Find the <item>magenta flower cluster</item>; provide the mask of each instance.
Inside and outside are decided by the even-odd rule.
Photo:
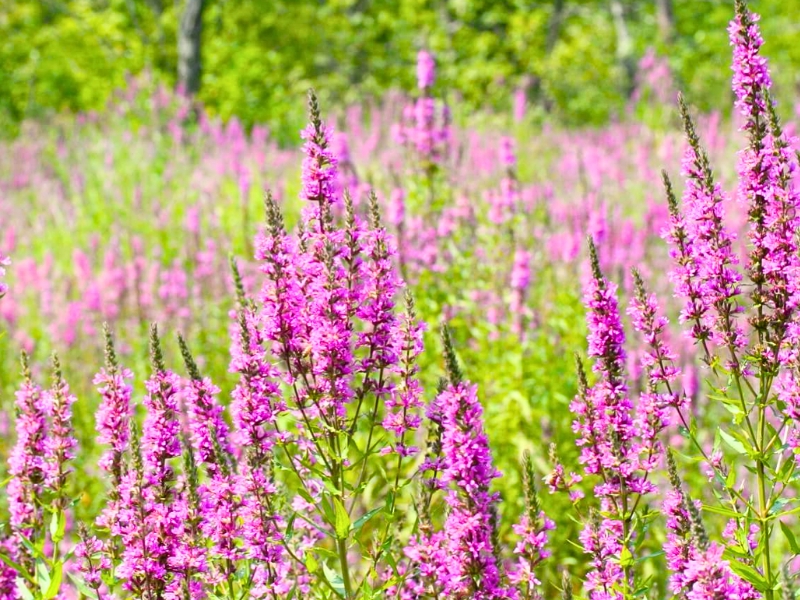
[[[9,258],[0,254],[0,298],[4,296],[8,289],[8,287],[4,280],[6,272],[6,268],[12,263]]]
[[[436,66],[434,56],[428,50],[422,50],[418,53],[417,72],[418,86],[420,94],[416,100],[404,107],[401,123],[396,124],[393,132],[395,141],[401,145],[409,147],[419,159],[423,168],[430,176],[435,165],[441,163],[447,156],[451,142],[450,111],[447,105],[438,106],[432,91],[436,74]]]
[[[255,267],[231,261],[235,308],[229,314],[229,382],[209,368],[207,349],[193,355],[189,334],[168,342],[151,326],[149,377],[136,379],[127,347],[120,362],[107,327],[105,366],[94,376],[98,454],[80,446],[73,426],[85,420],[84,399],[75,397],[54,354],[51,385],[41,386],[38,365],[22,355],[22,379],[15,395],[14,441],[8,457],[7,525],[0,533],[0,600],[122,600],[380,598],[407,600],[531,600],[579,593],[589,600],[628,600],[666,594],[688,600],[744,600],[793,598],[797,470],[800,466],[800,208],[798,144],[779,121],[757,17],[739,0],[729,31],[733,52],[733,92],[747,145],[739,155],[735,195],[716,179],[687,105],[678,99],[686,140],[681,159],[682,194],[676,194],[664,172],[668,207],[645,212],[643,231],[611,222],[599,191],[576,208],[557,204],[558,185],[523,186],[513,138],[491,139],[492,186],[481,205],[447,179],[453,145],[449,110],[435,99],[436,61],[425,49],[418,54],[416,93],[395,133],[416,168],[407,187],[393,181],[386,227],[379,198],[356,170],[349,141],[323,120],[313,91],[309,97],[309,124],[304,131],[296,229],[286,228],[281,190],[266,195],[266,218],[253,242]],[[469,301],[484,308],[489,340],[499,339],[501,309],[526,361],[534,361],[553,333],[542,321],[552,299],[532,308],[537,283],[555,272],[537,268],[560,247],[570,278],[582,231],[588,230],[589,268],[583,274],[588,366],[577,358],[577,391],[569,405],[572,433],[564,453],[557,418],[542,418],[542,440],[496,440],[501,444],[533,446],[522,460],[518,497],[508,497],[489,444],[495,423],[491,401],[519,401],[520,390],[494,390],[487,406],[462,370],[449,326],[442,326],[444,373],[435,392],[428,384],[427,330],[405,281],[460,261],[464,245],[475,245],[473,258],[503,266],[490,280],[499,290],[469,289]],[[671,261],[668,278],[679,306],[665,302],[641,237],[656,231],[661,222]],[[183,304],[193,283],[177,261],[165,272],[160,290],[178,324],[190,314]],[[586,166],[604,160],[598,144],[564,159],[565,168],[581,170],[589,188],[599,190],[610,172]],[[239,194],[246,204],[251,184],[243,131],[230,130],[230,155]],[[445,308],[469,348],[479,328],[457,298]],[[543,480],[555,497],[541,501],[537,483],[544,458],[535,448],[549,436],[551,472]],[[88,303],[113,317],[115,300],[106,289],[84,287]],[[532,217],[538,210],[569,224],[560,237]],[[678,467],[699,470],[706,488],[686,490]],[[519,238],[523,223],[552,236],[538,246]],[[106,498],[82,483],[89,472],[100,472]],[[134,261],[133,280],[147,278],[145,263]],[[87,256],[75,257],[80,273],[91,272]],[[110,259],[106,274],[124,280]],[[186,219],[197,235],[199,214]],[[573,510],[556,524],[556,510]],[[563,398],[545,399],[560,411]],[[9,262],[0,255],[0,279]],[[210,259],[197,270],[215,270]],[[704,523],[721,516],[719,527]]]
[[[648,527],[647,498],[659,492],[656,479],[665,449],[662,439],[679,433],[699,456],[718,496],[731,508],[718,509],[730,518],[720,541],[711,540],[704,527],[700,504],[684,492],[673,457],[666,455],[670,486],[661,504],[667,527],[666,558],[673,594],[690,599],[771,597],[780,580],[785,594],[791,587],[791,577],[779,574],[774,563],[775,506],[791,500],[780,497],[787,489],[796,465],[798,401],[798,251],[797,230],[800,206],[795,177],[799,166],[793,140],[783,132],[770,94],[771,82],[766,60],[758,54],[762,44],[756,16],[739,0],[729,30],[733,53],[733,89],[748,141],[737,166],[739,200],[746,206],[747,246],[740,250],[727,209],[732,201],[715,178],[684,99],[678,98],[687,142],[680,169],[685,181],[682,203],[677,200],[668,177],[663,174],[669,203],[669,224],[664,233],[674,265],[670,274],[676,296],[684,302],[679,321],[705,361],[714,394],[733,416],[731,427],[721,426],[719,436],[735,453],[725,455],[718,441],[711,451],[698,433],[699,414],[692,402],[697,387],[678,388],[679,356],[670,347],[669,322],[638,271],[632,271],[632,297],[628,314],[641,346],[635,350],[639,365],[628,359],[622,315],[618,307],[617,286],[604,276],[594,240],[589,240],[592,271],[585,296],[588,332],[588,356],[594,361],[592,382],[579,363],[579,394],[570,407],[577,418],[574,425],[586,477],[594,478],[599,507],[585,515],[580,541],[592,564],[585,585],[592,600],[630,598],[641,585],[637,553]],[[568,490],[562,466],[549,478],[555,489]],[[752,491],[735,482],[746,468],[754,475]]]
[[[232,314],[230,371],[239,378],[231,394],[229,421],[219,387],[202,373],[182,335],[177,338],[187,376],[169,370],[157,326],[150,331],[151,372],[142,401],[135,399],[132,370],[120,364],[110,332],[106,329],[106,363],[93,380],[101,401],[96,414],[97,441],[103,449],[97,464],[108,481],[107,498],[93,524],[74,526],[70,498],[77,444],[71,425],[74,400],[55,358],[53,387],[40,390],[24,360],[24,382],[17,394],[17,441],[10,461],[11,563],[27,569],[42,558],[25,540],[43,543],[47,569],[68,569],[84,595],[98,598],[195,599],[218,597],[282,598],[311,596],[322,583],[349,599],[365,586],[392,585],[404,599],[440,593],[449,598],[531,598],[542,585],[535,572],[547,555],[547,533],[554,525],[537,505],[513,529],[516,545],[506,554],[498,543],[500,498],[491,485],[500,474],[493,465],[476,386],[460,379],[450,336],[445,336],[451,380],[427,407],[419,375],[425,328],[408,293],[401,307],[396,306],[403,284],[397,272],[395,242],[382,224],[376,196],[361,213],[340,184],[339,162],[331,147],[332,130],[322,121],[313,95],[305,138],[301,196],[306,204],[296,236],[286,231],[277,201],[268,196],[266,228],[256,238],[256,256],[262,265],[263,285],[255,300],[247,297],[239,270],[233,262],[238,306]],[[405,539],[388,537],[407,517],[401,513],[416,479],[426,490],[413,533]],[[382,511],[367,510],[360,497],[374,473],[382,473],[391,498]],[[527,287],[527,260],[521,256],[513,285],[521,291]],[[67,563],[62,545],[77,537]],[[380,553],[392,553],[398,560],[380,560]],[[430,518],[446,507],[446,518]],[[422,467],[416,461],[424,448]]]

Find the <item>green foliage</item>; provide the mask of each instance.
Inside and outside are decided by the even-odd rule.
[[[253,0],[217,0],[206,3],[202,44],[203,68],[200,98],[212,113],[227,118],[237,116],[246,124],[267,123],[280,140],[288,141],[303,121],[302,109],[295,101],[311,84],[324,91],[323,101],[344,104],[371,97],[378,98],[391,89],[413,90],[415,54],[422,47],[435,51],[439,65],[438,85],[443,93],[462,97],[469,108],[484,106],[507,111],[511,88],[529,83],[529,99],[537,106],[569,124],[599,123],[624,113],[628,102],[625,78],[617,57],[617,32],[607,3],[596,0],[565,0],[559,28],[554,25],[554,3],[529,0]],[[5,135],[17,133],[20,120],[64,110],[99,110],[128,75],[150,70],[164,85],[174,86],[177,60],[176,38],[182,3],[157,0],[17,0],[0,6],[0,129]],[[725,27],[733,4],[727,0],[674,0],[675,29],[672,41],[659,38],[654,2],[627,0],[626,21],[637,60],[652,46],[668,60],[679,86],[699,109],[728,105],[729,52]],[[771,17],[763,26],[780,96],[788,97],[796,84],[800,52],[795,41],[798,27],[789,18],[800,10],[800,0],[756,0],[751,8]]]

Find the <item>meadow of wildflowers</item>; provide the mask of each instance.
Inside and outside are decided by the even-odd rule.
[[[658,104],[661,123],[646,126],[632,119],[597,130],[533,130],[519,101],[511,115],[462,115],[436,89],[436,57],[422,50],[418,58],[418,94],[327,116],[311,92],[301,150],[281,148],[264,129],[215,122],[189,100],[135,79],[105,112],[26,126],[23,136],[0,147],[0,420],[5,492],[0,508],[0,599],[276,599],[283,598],[514,599],[538,598],[736,600],[794,598],[800,563],[797,486],[800,445],[800,192],[793,116],[775,104],[757,16],[737,0],[730,26],[736,118],[694,114],[656,55],[646,55],[636,97]]]

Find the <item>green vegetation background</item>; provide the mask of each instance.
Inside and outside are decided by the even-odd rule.
[[[304,119],[302,95],[313,84],[328,106],[378,98],[389,89],[413,89],[415,54],[424,46],[437,54],[441,86],[450,96],[463,98],[465,108],[509,109],[510,90],[527,82],[533,106],[547,106],[548,116],[570,125],[598,124],[624,112],[630,82],[620,59],[618,34],[609,0],[206,0],[202,41],[203,74],[199,98],[213,115],[238,116],[245,124],[266,123],[281,140],[293,140]],[[22,119],[42,117],[63,110],[101,110],[112,92],[125,85],[126,75],[149,71],[168,86],[176,83],[176,36],[183,0],[4,0],[0,6],[0,133],[14,136]],[[678,83],[700,110],[729,105],[729,53],[725,31],[733,0],[671,0],[675,27],[666,35],[658,20],[657,0],[618,0],[624,11],[634,59],[642,56],[649,46],[668,59]],[[792,97],[800,80],[799,0],[753,0],[751,9],[764,15],[764,35],[780,97]],[[557,29],[553,23],[559,2],[563,7]]]

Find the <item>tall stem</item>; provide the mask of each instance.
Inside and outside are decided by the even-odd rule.
[[[346,600],[350,600],[353,596],[352,587],[347,556],[347,538],[340,537],[337,531],[336,536],[336,544],[340,565]],[[340,455],[337,455],[331,473],[332,482],[337,486],[341,486],[340,490],[343,507],[346,499],[344,481],[343,467]]]
[[[765,466],[766,458],[764,444],[766,436],[766,392],[762,397],[758,407],[759,415],[758,463],[757,470],[759,503],[760,541],[762,556],[763,574],[766,580],[767,586],[765,593],[765,600],[773,600],[774,594],[772,583],[772,574],[770,550],[769,499],[767,495],[767,478]]]
[[[353,597],[352,592],[352,586],[350,578],[347,556],[347,545],[345,539],[337,538],[337,547],[345,592],[345,598],[348,600]]]

